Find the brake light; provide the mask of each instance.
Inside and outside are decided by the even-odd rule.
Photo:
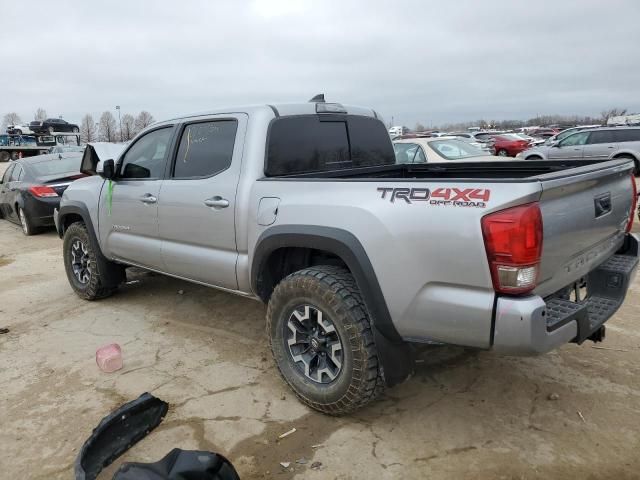
[[[56,191],[52,188],[48,186],[40,185],[36,185],[29,188],[29,192],[36,197],[40,198],[57,197],[58,195]]]
[[[519,294],[528,292],[536,288],[539,272],[539,265],[542,251],[543,235],[542,217],[538,203],[532,203],[495,212],[484,216],[481,222],[484,241],[491,272],[493,285],[496,292],[510,294]]]
[[[637,187],[634,174],[633,175],[633,171],[630,176],[632,185],[632,199],[629,218],[626,229],[626,233],[630,233],[633,225],[637,199]]]

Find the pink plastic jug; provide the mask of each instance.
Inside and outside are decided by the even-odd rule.
[[[116,371],[122,368],[123,364],[121,347],[116,343],[103,346],[97,349],[96,354],[96,362],[99,368],[103,371],[109,373]]]

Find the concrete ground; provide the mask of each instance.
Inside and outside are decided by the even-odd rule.
[[[640,282],[636,280],[622,309],[609,323],[604,344],[569,345],[539,358],[511,358],[448,346],[425,352],[412,379],[388,391],[381,400],[346,419],[319,415],[300,404],[279,377],[269,354],[264,328],[265,307],[256,302],[161,276],[135,271],[117,295],[99,302],[81,301],[69,288],[61,260],[61,243],[53,230],[27,239],[16,225],[0,220],[0,326],[10,329],[0,340],[0,477],[10,479],[37,479],[72,478],[72,466],[79,449],[101,418],[113,409],[147,391],[170,403],[169,413],[160,426],[117,461],[156,461],[174,447],[219,451],[232,460],[243,479],[269,478],[342,479],[623,479],[640,478],[640,314]],[[112,341],[122,345],[125,367],[112,375],[100,372],[95,363],[95,348]],[[280,441],[277,436],[293,428],[298,430]],[[109,478],[117,466],[111,466],[99,478]],[[319,468],[311,469],[312,462],[322,462]],[[279,462],[292,462],[287,470]]]

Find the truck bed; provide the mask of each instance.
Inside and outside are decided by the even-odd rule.
[[[480,179],[485,179],[494,182],[534,182],[569,176],[606,169],[616,165],[622,165],[631,161],[627,159],[604,161],[590,160],[568,160],[564,161],[552,160],[528,161],[523,160],[487,162],[459,162],[447,164],[442,163],[422,164],[405,164],[369,167],[297,174],[269,178],[278,180],[289,179],[330,179],[334,181],[344,180],[353,181],[367,181],[373,178],[382,178],[398,180],[433,179],[454,179],[458,181],[474,181]]]

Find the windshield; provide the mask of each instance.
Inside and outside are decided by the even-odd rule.
[[[429,142],[428,146],[440,156],[448,160],[454,160],[487,155],[486,153],[470,144],[466,142],[456,139],[449,139],[447,140],[438,140]]]
[[[73,155],[75,156],[59,159],[55,159],[48,161],[43,161],[29,164],[35,172],[37,176],[45,176],[70,173],[70,174],[79,173],[81,160],[82,157],[78,155]]]

